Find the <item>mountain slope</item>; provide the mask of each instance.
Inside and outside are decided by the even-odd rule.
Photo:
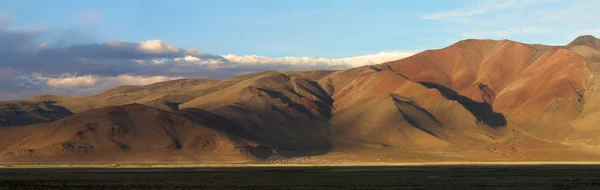
[[[61,106],[55,105],[55,103],[49,102],[39,102],[17,101],[5,101],[0,103],[0,127],[11,126],[16,126],[32,124],[57,120],[67,116],[74,114],[67,109]]]
[[[185,110],[173,113],[138,104],[130,104],[121,106],[100,108],[88,111],[54,122],[21,127],[9,127],[0,130],[0,143],[5,160],[44,161],[75,161],[90,160],[101,161],[105,159],[132,162],[151,162],[157,160],[180,161],[202,161],[207,156],[211,162],[216,156],[223,159],[246,160],[265,155],[257,154],[256,149],[261,149],[247,132],[238,129],[235,125],[220,117],[200,110]]]
[[[505,40],[501,41],[485,40],[465,40],[443,49],[426,51],[405,59],[385,63],[377,66],[382,69],[389,68],[413,81],[446,88],[473,101],[487,105],[495,111],[503,114],[513,125],[522,127],[545,138],[560,139],[564,138],[568,129],[568,123],[581,113],[584,103],[586,85],[596,85],[585,82],[591,75],[590,69],[587,64],[593,62],[566,49],[555,47],[531,45]],[[561,130],[566,133],[556,133]]]
[[[176,105],[194,98],[193,96],[188,96],[187,93],[181,91],[184,89],[201,86],[208,86],[218,80],[211,79],[180,79],[143,86],[122,86],[111,89],[96,95],[76,97],[60,97],[47,95],[32,97],[26,100],[35,102],[46,101],[52,101],[67,108],[74,113],[78,113],[92,109],[101,108],[107,106],[122,105],[134,103],[139,103],[167,110],[176,110],[177,106]]]
[[[243,81],[216,92],[189,101],[181,105],[180,108],[196,108],[209,111],[226,118],[256,135],[267,143],[281,149],[292,149],[296,150],[309,149],[319,151],[328,151],[329,147],[328,134],[328,121],[331,114],[331,99],[321,87],[313,81],[283,74],[278,72],[263,72],[247,78]]]
[[[600,112],[600,64],[593,58],[598,44],[595,37],[584,36],[563,47],[525,44],[508,40],[464,40],[442,49],[424,51],[407,58],[380,64],[336,71],[268,71],[249,74],[226,79],[182,79],[145,86],[130,86],[118,87],[96,95],[80,97],[65,97],[43,96],[29,98],[30,102],[55,102],[51,105],[62,106],[76,114],[54,122],[0,129],[0,149],[7,155],[6,160],[55,160],[60,159],[89,161],[92,155],[100,160],[109,158],[136,161],[131,155],[146,155],[148,160],[168,161],[181,160],[190,161],[224,159],[238,160],[271,159],[282,157],[325,157],[344,154],[357,159],[374,156],[409,157],[436,160],[548,160],[597,158],[596,148],[600,146],[600,130],[596,129]]]
[[[568,49],[593,61],[600,62],[600,39],[590,35],[584,35],[586,36],[581,36],[577,38],[566,46]]]

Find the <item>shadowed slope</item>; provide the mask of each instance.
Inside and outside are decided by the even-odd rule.
[[[453,90],[469,98],[479,102],[488,101],[494,101],[496,93],[503,89],[506,84],[510,82],[526,68],[533,63],[539,60],[542,56],[550,53],[557,49],[543,46],[536,46],[505,40],[500,41],[488,40],[463,40],[445,48],[437,50],[429,50],[401,60],[384,63],[377,67],[391,69],[416,82],[425,82],[438,84]]]
[[[51,102],[41,102],[37,103],[24,101],[6,101],[4,102],[0,102],[0,127],[9,126],[16,126],[33,124],[38,123],[48,122],[56,120],[72,115],[73,113],[61,106],[56,105]]]
[[[250,76],[243,81],[219,91],[203,96],[180,105],[181,108],[198,108],[207,110],[230,120],[256,136],[262,142],[283,151],[295,151],[300,152],[307,150],[306,154],[313,154],[309,152],[326,152],[330,150],[328,134],[328,122],[331,112],[332,100],[322,88],[314,82],[303,78],[299,78],[276,72],[264,72]]]
[[[489,126],[494,127],[506,126],[507,122],[505,118],[502,114],[494,112],[490,104],[486,103],[477,102],[459,94],[452,90],[443,86],[434,83],[424,82],[419,83],[425,86],[425,87],[432,88],[439,90],[447,99],[456,101],[462,105],[477,118],[477,120],[484,123]]]
[[[490,40],[463,40],[443,49],[435,50],[429,50],[401,60],[386,63],[376,66],[381,69],[390,69],[415,82],[419,82],[428,86],[437,88],[449,98],[457,100],[473,113],[480,120],[491,126],[502,126],[511,122],[515,125],[525,128],[542,138],[561,139],[569,135],[568,123],[580,114],[585,103],[585,89],[596,84],[586,83],[590,73],[587,63],[591,61],[568,50],[558,47],[524,44],[507,40],[498,41]],[[585,45],[595,44],[586,42]]]
[[[338,145],[343,147],[347,144],[356,144],[368,146],[392,146],[404,149],[421,149],[426,147],[449,148],[480,144],[486,144],[494,142],[494,138],[503,136],[504,130],[500,125],[495,125],[496,129],[490,127],[483,123],[477,122],[477,118],[462,105],[446,98],[438,89],[430,89],[421,84],[413,82],[396,72],[385,69],[380,70],[367,67],[347,71],[354,72],[359,69],[363,71],[343,83],[335,83],[333,95],[335,108],[334,114],[331,120],[332,134],[337,141]],[[345,76],[341,73],[329,75],[332,76],[339,75]]]
[[[3,154],[5,159],[18,159],[42,161],[84,161],[97,160],[140,161],[177,160],[181,159],[188,160],[198,159],[202,160],[203,156],[216,156],[233,157],[237,160],[251,159],[249,151],[260,145],[243,137],[248,137],[248,133],[237,129],[235,125],[211,113],[194,110],[187,110],[181,113],[172,113],[139,104],[128,105],[102,108],[88,111],[54,122],[23,127],[11,127],[0,132],[0,136],[5,136],[8,131],[15,132],[15,128],[21,128],[28,133],[15,133],[22,138],[8,138],[1,140]],[[144,155],[143,157],[133,155]]]
[[[464,40],[442,49],[425,51],[407,58],[382,64],[337,71],[264,71],[221,80],[201,79],[183,79],[139,87],[127,86],[115,88],[97,95],[81,97],[63,97],[43,96],[31,98],[30,101],[52,101],[78,114],[63,120],[44,124],[5,128],[0,131],[0,146],[11,156],[19,155],[40,158],[50,155],[74,155],[107,152],[112,155],[130,152],[146,152],[149,158],[194,159],[209,155],[231,154],[246,159],[248,155],[264,159],[280,156],[326,156],[341,150],[358,154],[363,150],[375,147],[372,152],[397,154],[420,152],[427,155],[438,153],[457,154],[462,153],[503,156],[510,155],[507,159],[554,155],[547,152],[571,146],[592,148],[600,145],[600,130],[596,129],[600,107],[599,64],[591,60],[597,51],[595,38],[583,37],[564,47],[525,44],[507,40]]]
[[[477,123],[474,117],[459,104],[454,104],[442,97],[432,104],[422,105],[413,99],[396,94],[389,94],[372,98],[359,100],[351,106],[345,107],[336,111],[331,121],[332,127],[332,133],[338,148],[345,149],[350,145],[385,147],[394,147],[398,149],[413,150],[428,148],[436,148],[436,150],[445,150],[468,147],[475,148],[496,142],[496,138],[504,138],[505,128],[493,128]]]
[[[343,144],[358,144],[366,146],[373,145],[380,147],[392,146],[410,149],[428,147],[443,147],[448,146],[448,142],[441,138],[443,130],[442,125],[430,113],[408,101],[398,101],[390,95],[386,95],[375,98],[365,99],[359,101],[353,105],[337,111],[332,119],[332,133],[338,142],[338,146],[347,146]]]

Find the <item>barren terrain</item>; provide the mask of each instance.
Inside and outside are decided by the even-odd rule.
[[[532,45],[508,40],[463,40],[445,48],[425,51],[401,60],[344,70],[328,71],[267,71],[223,79],[181,79],[144,86],[121,86],[95,95],[76,97],[41,95],[18,101],[0,102],[0,163],[272,163],[320,164],[337,163],[371,163],[507,161],[594,161],[600,159],[600,121],[599,64],[600,40],[592,36],[582,36],[565,46]]]

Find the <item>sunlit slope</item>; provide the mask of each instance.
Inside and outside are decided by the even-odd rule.
[[[126,155],[144,154],[147,160],[217,160],[228,154],[232,160],[274,159],[288,157],[328,156],[343,152],[362,156],[366,149],[369,154],[386,155],[418,154],[427,159],[439,159],[449,155],[460,159],[543,160],[562,156],[561,151],[580,158],[592,158],[600,144],[600,131],[596,126],[600,123],[599,64],[594,57],[598,50],[597,39],[589,36],[583,36],[566,46],[531,45],[507,40],[464,40],[442,49],[424,51],[407,58],[380,64],[336,71],[268,71],[249,74],[226,79],[181,79],[144,86],[122,86],[92,96],[72,97],[36,96],[19,104],[49,107],[41,112],[33,111],[19,117],[0,114],[1,119],[15,121],[0,130],[0,149],[7,160],[15,159],[46,160],[65,158],[85,161],[90,159],[89,155],[111,155],[113,159],[132,159]],[[17,121],[29,121],[18,125],[37,124],[17,127]],[[9,110],[24,109],[13,105]],[[57,112],[57,108],[63,108],[64,114]]]

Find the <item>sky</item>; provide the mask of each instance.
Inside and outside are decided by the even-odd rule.
[[[120,85],[143,85],[162,81],[188,77],[225,78],[247,73],[270,70],[344,69],[400,59],[427,49],[438,49],[467,38],[507,39],[528,43],[555,45],[566,44],[578,36],[586,34],[600,36],[599,14],[600,0],[458,0],[450,1],[428,0],[413,1],[381,0],[372,1],[360,0],[257,0],[253,1],[239,0],[210,1],[206,0],[105,0],[101,1],[83,0],[0,0],[0,100],[19,99],[42,94],[69,96],[89,95]]]

